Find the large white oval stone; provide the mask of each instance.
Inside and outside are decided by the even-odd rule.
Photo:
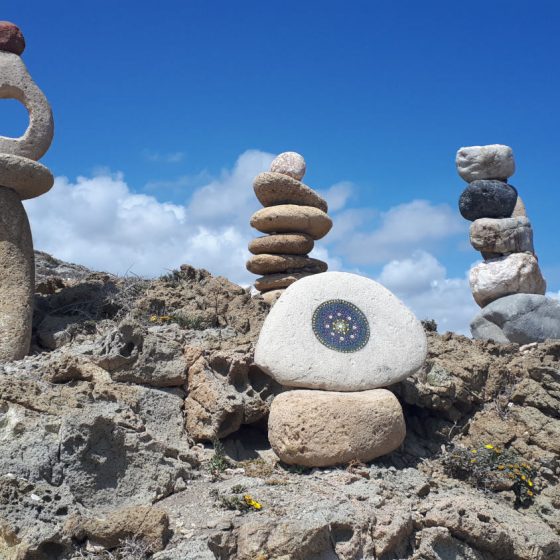
[[[422,326],[415,316],[395,295],[375,281],[358,275],[341,272],[326,272],[301,279],[290,286],[275,304],[264,323],[255,351],[255,363],[284,386],[343,391],[360,391],[391,385],[416,372],[424,363],[427,351],[427,340]]]

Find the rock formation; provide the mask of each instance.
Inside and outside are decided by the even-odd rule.
[[[20,56],[25,48],[25,42],[20,30],[10,22],[0,22],[0,98],[15,98],[25,105],[29,113],[29,126],[21,138],[0,137],[0,206],[2,210],[0,217],[0,363],[22,358],[29,351],[33,308],[34,280],[34,264],[32,238],[27,216],[21,201],[42,195],[53,186],[53,176],[47,168],[37,162],[49,148],[52,140],[54,127],[51,109],[44,95],[31,78]]]
[[[331,230],[332,222],[327,213],[328,209],[326,201],[312,189],[301,182],[306,170],[306,165],[302,156],[294,152],[285,152],[276,157],[271,164],[270,171],[257,175],[253,184],[255,193],[264,208],[256,212],[251,218],[251,226],[259,231],[268,235],[254,239],[249,243],[249,251],[254,254],[247,263],[247,269],[251,272],[262,276],[255,281],[255,287],[264,294],[267,301],[273,301],[291,284],[300,278],[327,271],[327,264],[320,260],[311,258],[307,255],[314,248],[314,241],[322,238]]]
[[[560,331],[560,307],[545,297],[546,283],[541,273],[533,244],[533,231],[522,201],[516,189],[506,182],[516,170],[512,148],[502,145],[463,147],[457,152],[456,163],[459,175],[469,184],[460,196],[458,209],[464,218],[471,221],[470,234],[471,245],[480,252],[484,260],[471,269],[469,280],[474,299],[483,310],[471,323],[471,330],[474,337],[499,341],[525,343],[557,338]]]
[[[366,462],[395,450],[403,442],[406,432],[401,404],[392,393],[382,388],[404,379],[422,367],[426,356],[426,337],[421,325],[414,316],[393,294],[372,280],[349,273],[331,272],[308,277],[289,287],[273,308],[264,323],[255,351],[255,363],[279,383],[290,388],[305,388],[314,390],[292,390],[279,395],[272,403],[269,420],[269,440],[275,452],[284,462],[312,467],[323,467],[355,460]]]

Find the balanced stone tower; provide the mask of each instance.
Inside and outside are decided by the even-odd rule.
[[[498,342],[515,342],[524,343],[560,337],[560,304],[545,297],[546,283],[541,273],[538,261],[534,251],[532,226],[526,214],[525,207],[515,188],[506,182],[516,172],[512,149],[504,145],[463,147],[457,151],[456,162],[458,173],[469,184],[460,197],[459,208],[463,217],[472,222],[470,229],[470,241],[473,247],[480,252],[484,260],[471,269],[469,279],[473,297],[483,311],[471,322],[471,332],[475,338],[492,339]]]
[[[313,467],[325,467],[355,460],[366,462],[395,450],[404,441],[406,430],[402,408],[394,394],[385,388],[416,372],[425,363],[427,343],[423,327],[413,314],[388,290],[373,280],[353,274],[341,272],[326,272],[301,279],[289,286],[271,310],[264,323],[255,350],[255,363],[278,382],[292,390],[281,393],[272,402],[268,426],[270,443],[275,452],[284,463]]]
[[[47,99],[31,78],[20,56],[25,48],[25,41],[19,28],[10,22],[0,22],[0,99],[18,99],[29,112],[29,125],[24,135],[19,138],[0,137],[0,359],[0,363],[20,359],[28,353],[31,339],[34,286],[34,256],[31,232],[27,216],[21,201],[44,194],[52,187],[54,180],[51,172],[37,161],[46,153],[52,141],[54,129],[52,112]]]
[[[256,212],[251,218],[251,226],[267,235],[253,239],[248,246],[253,255],[247,263],[247,268],[251,273],[263,275],[255,281],[255,288],[263,293],[266,300],[272,302],[291,284],[304,277],[327,271],[328,265],[324,261],[308,257],[308,253],[313,249],[315,240],[321,239],[331,230],[332,222],[327,213],[328,209],[326,201],[312,189],[301,182],[306,170],[306,165],[303,157],[295,152],[284,152],[274,159],[268,172],[261,173],[255,179],[253,184],[255,193],[264,208]]]

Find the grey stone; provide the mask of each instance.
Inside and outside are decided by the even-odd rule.
[[[482,218],[474,221],[470,227],[470,238],[471,244],[475,249],[484,253],[502,253],[500,254],[527,252],[534,253],[533,238],[533,231],[529,220],[525,217],[513,217],[500,219],[486,218]]]
[[[54,183],[54,178],[51,172],[43,165],[30,159],[10,154],[0,154],[0,185],[11,189],[17,192],[21,200],[33,198],[48,192]]]
[[[427,350],[426,336],[420,323],[409,309],[388,290],[373,280],[353,274],[340,272],[327,272],[300,279],[291,285],[274,305],[264,323],[255,351],[255,363],[282,385],[293,387],[323,389],[335,391],[358,391],[383,387],[399,381],[414,373],[423,365]],[[343,300],[344,316],[329,318],[328,328],[324,325],[321,313],[335,300]],[[350,318],[347,322],[346,313]]]
[[[272,255],[262,254],[251,257],[247,262],[247,269],[255,274],[268,274],[292,272],[311,272],[315,273],[324,272],[328,269],[327,263],[318,259],[314,259],[306,256],[290,255]]]
[[[23,136],[19,138],[11,138],[0,136],[0,153],[17,155],[37,161],[46,153],[50,146],[54,132],[54,122],[51,108],[43,93],[34,82],[29,74],[23,61],[17,54],[0,51],[0,99],[15,99],[21,102],[29,112],[29,125]]]
[[[299,181],[302,179],[306,171],[306,164],[303,156],[295,152],[283,152],[276,157],[271,163],[270,170],[272,172],[283,174],[294,178]]]
[[[521,197],[518,195],[517,201],[511,217],[527,217],[527,214],[525,205]]]
[[[515,207],[517,199],[517,191],[511,186],[503,182],[495,180],[477,180],[470,183],[460,196],[459,205],[459,209],[462,216],[469,221],[473,221],[482,218],[504,218],[511,217]]]
[[[506,180],[514,174],[515,170],[515,164],[512,149],[508,146],[496,144],[494,145],[463,147],[458,150],[456,158],[456,164],[459,175],[467,182],[471,182],[479,179],[495,179]]]
[[[474,299],[480,307],[484,307],[496,299],[517,293],[544,294],[546,290],[546,282],[542,276],[536,257],[529,253],[513,253],[506,256],[488,260],[473,267],[469,274],[469,282]]]
[[[492,339],[497,342],[527,344],[533,342],[542,342],[549,339],[560,339],[560,301],[543,295],[531,294],[515,294],[498,299],[484,307],[471,323],[471,332],[474,338],[486,340]]]
[[[31,339],[34,285],[33,247],[31,233],[27,217],[19,196],[11,189],[0,186],[0,363],[21,359],[28,353]]]

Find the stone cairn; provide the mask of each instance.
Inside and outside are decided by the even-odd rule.
[[[406,430],[402,408],[394,394],[383,388],[402,380],[422,367],[426,358],[427,342],[422,326],[409,309],[383,286],[365,277],[343,272],[326,272],[301,279],[289,286],[272,308],[263,325],[255,351],[255,363],[278,382],[292,390],[281,393],[272,402],[268,426],[270,443],[275,452],[284,463],[312,467],[325,467],[357,460],[366,462],[397,449],[405,439]]]
[[[333,223],[327,213],[328,209],[326,201],[312,189],[301,182],[306,170],[306,165],[303,157],[295,152],[285,152],[276,157],[271,164],[270,171],[259,174],[255,179],[253,185],[256,196],[264,207],[252,216],[250,222],[252,227],[267,235],[253,239],[248,246],[253,255],[246,264],[247,268],[251,273],[263,275],[255,281],[255,287],[262,293],[266,301],[273,303],[289,285],[304,277],[327,271],[328,265],[324,261],[308,257],[308,253],[313,249],[315,240],[323,238],[331,229]]]
[[[473,337],[483,339],[493,339],[499,342],[530,342],[548,337],[553,332],[543,333],[542,318],[534,314],[535,309],[544,305],[547,314],[558,315],[556,326],[560,337],[560,307],[544,296],[546,285],[534,251],[532,226],[526,214],[525,207],[515,188],[506,182],[515,173],[515,165],[512,149],[504,145],[463,147],[457,151],[456,164],[459,175],[468,183],[459,200],[459,209],[462,216],[472,222],[470,229],[470,241],[472,246],[481,253],[484,260],[471,269],[469,279],[473,297],[483,311],[470,323]]]
[[[18,99],[29,112],[29,125],[24,135],[19,138],[0,137],[0,363],[23,358],[29,351],[31,336],[34,287],[34,256],[31,232],[27,216],[21,201],[44,194],[52,187],[54,180],[51,172],[37,161],[46,153],[52,141],[54,129],[52,112],[47,99],[31,78],[20,56],[25,48],[24,38],[18,27],[9,22],[0,22],[0,99]]]

